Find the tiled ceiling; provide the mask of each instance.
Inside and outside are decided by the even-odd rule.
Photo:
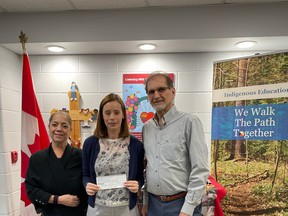
[[[288,0],[0,0],[0,12],[4,13],[31,12],[40,12],[63,11],[88,10],[96,10],[119,9],[151,8],[168,7],[183,7],[205,5],[233,4],[251,4],[257,3],[261,4],[266,3],[287,2]]]
[[[19,13],[19,17],[24,14],[30,14],[82,12],[90,12],[94,11],[100,13],[107,11],[117,11],[124,12],[138,10],[140,13],[156,9],[171,9],[216,6],[247,5],[282,4],[287,8],[288,0],[0,0],[0,28],[2,33],[0,35],[0,45],[5,47],[16,53],[21,53],[21,46],[16,41],[9,38],[15,37],[15,32],[10,36],[1,36],[5,30],[7,35],[8,30],[13,30],[15,24],[10,24],[9,20],[11,17],[15,18]],[[246,37],[216,37],[208,35],[204,37],[192,38],[180,38],[176,36],[172,38],[157,37],[156,33],[154,38],[150,38],[146,40],[144,35],[142,40],[132,40],[115,36],[113,41],[109,40],[96,40],[94,41],[83,39],[73,41],[69,40],[66,41],[54,39],[52,43],[66,47],[66,54],[101,54],[124,53],[137,53],[136,48],[137,44],[145,42],[153,42],[158,44],[157,49],[151,53],[200,52],[237,51],[232,45],[239,40],[246,38]],[[252,37],[248,35],[247,39],[258,40],[259,46],[255,49],[270,51],[288,49],[288,35],[285,31],[282,35],[264,35],[260,37]],[[28,38],[35,38],[34,41],[28,40],[29,53],[37,55],[42,54],[51,54],[44,48],[52,42],[37,35],[32,35],[28,33]],[[150,20],[152,26],[150,31],[161,30],[162,26],[153,26],[154,22]],[[21,22],[21,18],[19,18],[19,25],[22,31]],[[254,16],[257,20],[257,11]],[[133,28],[131,25],[131,33],[133,33]],[[79,30],[79,35],[84,33]],[[203,32],[207,31],[203,26]],[[111,19],[108,15],[106,19]],[[71,35],[67,35],[67,40],[70,36]],[[122,32],[120,28],[118,32]],[[242,15],[245,16],[245,11]]]

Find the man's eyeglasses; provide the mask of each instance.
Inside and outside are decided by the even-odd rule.
[[[160,87],[156,89],[152,89],[147,92],[148,96],[154,96],[154,95],[156,91],[160,94],[163,93],[168,89],[170,88],[168,87]]]

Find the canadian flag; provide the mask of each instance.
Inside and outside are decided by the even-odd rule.
[[[21,136],[21,216],[30,216],[37,215],[33,205],[29,199],[26,193],[26,189],[24,181],[26,177],[26,173],[28,168],[30,156],[37,151],[48,147],[50,142],[49,139],[44,122],[41,115],[34,89],[29,60],[27,53],[23,53],[23,62],[22,85],[22,121],[21,129],[22,127]]]

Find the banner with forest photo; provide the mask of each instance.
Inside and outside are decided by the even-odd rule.
[[[288,203],[287,199],[288,189],[288,78],[288,51],[258,55],[222,61],[214,62],[213,77],[213,97],[211,138],[212,154],[212,175],[227,189],[227,195],[221,203],[225,216],[234,215],[288,215]]]

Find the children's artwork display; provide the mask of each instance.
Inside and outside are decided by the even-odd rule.
[[[288,180],[287,176],[288,146],[288,52],[279,52],[262,55],[258,55],[216,62],[214,63],[213,80],[213,88],[212,99],[213,103],[212,112],[212,126],[211,131],[212,149],[213,173],[216,178],[227,190],[227,197],[224,202],[224,208],[225,215],[252,215],[256,214],[267,215],[270,213],[287,212],[287,208]]]
[[[129,128],[132,134],[142,140],[141,131],[142,133],[142,128],[146,121],[154,117],[154,110],[147,99],[147,95],[145,89],[145,80],[149,74],[123,74],[123,100],[125,104],[126,108],[128,124],[129,124]],[[174,74],[170,73],[169,74],[174,82]]]
[[[144,123],[149,119],[154,117],[154,110],[147,99],[144,83],[146,77],[147,78],[148,74],[123,74],[123,100],[125,104],[126,108],[128,124],[129,124],[129,128],[132,134],[142,140],[142,136],[141,134]]]
[[[81,131],[83,132],[88,129],[92,129],[95,127],[91,127],[91,124],[96,125],[97,116],[98,112],[98,109],[80,108],[81,100],[81,95],[78,87],[75,81],[74,83],[74,80],[71,84],[70,90],[66,93],[68,93],[69,105],[69,109],[65,108],[57,109],[58,108],[53,108],[50,112],[51,116],[55,111],[61,110],[67,112],[70,116],[72,120],[72,128],[71,133],[69,138],[70,142],[71,145],[78,148],[82,148],[81,135]],[[92,130],[88,131],[89,132]]]

